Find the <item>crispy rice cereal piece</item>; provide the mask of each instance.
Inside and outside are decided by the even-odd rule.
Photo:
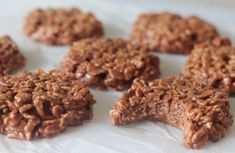
[[[215,27],[200,18],[195,16],[191,16],[187,18],[184,18],[178,15],[166,12],[157,14],[157,13],[144,14],[140,15],[136,22],[134,23],[133,28],[130,38],[134,43],[143,44],[148,46],[150,50],[169,53],[180,54],[189,54],[193,48],[194,45],[211,39],[219,35]]]
[[[197,45],[189,56],[185,64],[183,69],[182,74],[187,76],[191,76],[197,80],[199,80],[206,84],[215,88],[219,88],[226,89],[231,93],[235,93],[235,48],[231,46],[228,42],[222,40],[218,41],[217,39],[216,43],[201,44]]]
[[[111,118],[114,125],[123,125],[144,120],[161,121],[182,129],[184,134],[184,142],[185,146],[195,149],[201,148],[210,140],[214,142],[225,136],[228,129],[233,123],[232,116],[229,110],[230,109],[228,95],[222,90],[214,89],[195,82],[190,78],[180,76],[182,77],[176,78],[172,77],[164,80],[159,79],[149,82],[139,78],[135,80],[131,88],[123,95],[110,112]]]
[[[11,73],[13,71],[19,68],[24,66],[25,62],[25,58],[24,58],[16,44],[13,42],[9,36],[5,35],[5,36],[0,37],[0,76],[6,75]]]
[[[78,42],[74,44],[68,54],[62,62],[62,69],[66,72],[73,74],[82,82],[88,85],[104,89],[106,88],[110,88],[118,90],[123,90],[128,88],[131,84],[134,79],[138,77],[143,77],[148,80],[154,79],[159,77],[160,73],[159,66],[159,58],[155,56],[148,54],[146,48],[135,45],[133,45],[129,42],[121,39],[86,39]]]
[[[55,9],[49,8],[51,9],[36,9],[31,11],[27,16],[24,23],[23,28],[24,33],[28,36],[37,41],[48,44],[53,45],[69,45],[78,40],[86,38],[94,38],[103,36],[103,31],[102,27],[101,22],[97,20],[93,14],[89,12],[82,12],[78,9],[74,8],[68,9]]]
[[[65,130],[68,126],[81,124],[83,120],[87,120],[92,118],[92,107],[95,102],[92,95],[87,88],[83,86],[78,82],[74,80],[70,77],[56,70],[51,70],[48,74],[40,70],[39,70],[34,73],[27,72],[23,72],[15,76],[5,76],[0,78],[0,132],[8,137],[20,139],[29,140],[38,138],[51,137]]]

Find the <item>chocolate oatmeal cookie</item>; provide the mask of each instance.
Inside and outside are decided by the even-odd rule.
[[[94,38],[103,36],[103,31],[102,27],[101,22],[97,20],[93,14],[89,12],[82,12],[78,9],[74,8],[68,9],[55,9],[49,8],[51,9],[37,9],[33,10],[26,16],[25,21],[23,26],[23,30],[26,35],[37,41],[52,45],[69,45],[78,40],[86,38]]]
[[[13,71],[19,68],[24,66],[25,62],[25,58],[24,58],[16,44],[15,44],[9,36],[5,35],[5,36],[0,37],[0,76],[6,75],[11,73]]]
[[[15,76],[5,76],[0,78],[0,132],[8,137],[27,140],[46,137],[51,137],[65,130],[68,126],[81,124],[85,120],[92,119],[92,107],[95,102],[92,95],[87,88],[83,86],[72,78],[56,70],[46,73],[41,70],[39,70],[34,73],[27,72],[23,72]]]
[[[86,39],[78,42],[74,44],[68,54],[62,62],[62,68],[65,72],[76,75],[77,78],[82,82],[88,85],[100,88],[110,88],[118,90],[123,90],[128,88],[131,84],[134,79],[138,77],[143,77],[148,80],[154,79],[159,77],[160,73],[159,66],[159,58],[155,56],[148,54],[146,48],[141,46],[134,45],[127,41],[120,39]]]
[[[195,149],[202,148],[209,140],[214,142],[225,136],[229,127],[233,124],[232,116],[229,110],[230,108],[228,95],[222,90],[211,88],[195,81],[191,78],[182,76],[178,78],[159,79],[149,82],[139,78],[135,80],[132,86],[121,98],[110,112],[111,118],[114,125],[122,125],[144,120],[159,121],[167,123],[171,125],[182,129],[184,134],[184,144],[188,147]]]
[[[215,27],[203,20],[198,17],[194,16],[188,17],[189,18],[184,18],[178,15],[165,12],[160,14],[154,13],[144,14],[140,15],[136,22],[134,23],[132,32],[130,38],[134,43],[143,44],[148,46],[150,50],[162,52],[172,53],[179,54],[189,54],[193,48],[194,45],[211,39],[219,35]]]
[[[184,68],[182,72],[183,75],[190,76],[206,84],[215,88],[219,88],[226,89],[231,93],[235,93],[235,48],[231,46],[228,42],[218,41],[217,40],[217,44],[213,43],[213,44],[208,43],[204,44],[200,44],[196,46],[193,50],[191,56],[190,54],[184,66]]]

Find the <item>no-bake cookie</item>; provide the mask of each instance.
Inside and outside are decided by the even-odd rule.
[[[39,70],[34,73],[27,72],[23,72],[15,76],[5,76],[0,78],[0,132],[8,137],[28,140],[46,137],[51,137],[65,130],[68,126],[81,124],[84,120],[92,119],[92,107],[95,102],[92,95],[87,88],[83,86],[80,82],[76,81],[72,78],[56,70],[53,70],[48,73],[43,72],[42,70]]]
[[[5,35],[0,37],[0,76],[6,75],[11,73],[13,71],[23,66],[24,66],[25,62],[25,58],[24,58],[16,44],[15,44],[9,36]]]
[[[184,134],[184,144],[188,147],[195,149],[202,148],[209,140],[214,142],[225,136],[229,127],[233,124],[232,116],[229,110],[230,108],[228,94],[222,90],[218,89],[214,89],[194,81],[192,78],[182,76],[178,78],[174,77],[162,80],[163,79],[158,79],[149,82],[139,78],[135,80],[132,86],[121,98],[110,112],[111,118],[114,125],[123,125],[144,120],[161,121],[182,129]]]
[[[76,75],[77,78],[82,82],[88,85],[99,88],[110,88],[118,90],[123,90],[128,88],[131,84],[134,79],[138,77],[143,77],[148,80],[154,79],[159,77],[160,73],[159,66],[159,58],[148,53],[147,52],[147,48],[142,46],[134,45],[127,41],[120,39],[88,39],[86,40],[82,40],[74,44],[68,54],[62,62],[62,68],[65,72]]]
[[[74,8],[68,9],[54,9],[50,8],[48,9],[37,9],[33,10],[26,16],[23,27],[23,30],[26,35],[37,41],[52,45],[69,45],[78,40],[86,38],[94,38],[103,36],[103,31],[101,22],[97,20],[95,16],[89,12],[82,12],[78,9]]]
[[[195,79],[215,88],[219,88],[226,89],[231,93],[235,93],[235,48],[231,46],[229,42],[225,40],[221,40],[217,39],[212,43],[203,43],[195,46],[195,47],[190,55],[189,55],[187,60],[184,66],[182,73],[184,75],[193,77]]]
[[[191,16],[187,18],[184,18],[176,14],[164,12],[165,13],[154,13],[144,14],[140,15],[138,19],[135,22],[133,26],[133,30],[131,34],[130,39],[135,43],[147,45],[151,51],[152,50],[162,52],[172,53],[179,54],[189,54],[193,48],[194,45],[211,39],[219,35],[215,27],[200,18],[195,16]]]

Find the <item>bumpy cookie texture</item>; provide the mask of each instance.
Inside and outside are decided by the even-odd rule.
[[[218,39],[216,43],[211,43],[201,44],[197,45],[189,56],[184,66],[184,68],[182,74],[187,76],[191,76],[197,80],[201,80],[204,84],[206,84],[215,88],[219,88],[226,89],[231,93],[235,93],[235,48],[233,47],[227,42],[223,40],[218,41]]]
[[[8,137],[27,140],[46,137],[51,137],[65,130],[69,126],[81,124],[83,120],[88,120],[92,118],[92,107],[95,102],[92,95],[87,88],[83,86],[72,78],[56,70],[53,70],[48,73],[43,72],[42,70],[39,70],[34,73],[23,72],[15,76],[5,76],[0,78],[0,132]]]
[[[16,44],[13,42],[9,36],[5,35],[5,36],[0,37],[0,76],[6,75],[11,73],[13,71],[19,68],[24,66],[25,62],[25,58],[24,58]]]
[[[201,148],[210,140],[214,142],[225,136],[229,127],[232,125],[233,120],[230,111],[228,96],[223,90],[214,89],[197,83],[190,78],[180,76],[182,77],[176,78],[172,77],[164,80],[159,79],[149,82],[139,78],[135,80],[132,86],[121,98],[110,112],[113,124],[117,125],[121,125],[144,120],[148,120],[165,122],[171,125],[181,128],[184,134],[184,144],[188,147],[195,149]]]
[[[189,54],[195,44],[203,42],[211,39],[219,35],[214,26],[199,18],[195,16],[187,17],[189,18],[184,18],[178,15],[170,13],[165,12],[160,14],[155,13],[145,14],[140,15],[136,22],[134,23],[132,32],[130,38],[134,43],[143,44],[148,46],[150,50],[170,53],[181,54]]]
[[[141,46],[133,45],[129,42],[121,39],[88,39],[77,42],[73,45],[70,51],[67,55],[62,62],[62,69],[66,72],[73,74],[82,82],[89,85],[99,88],[110,88],[118,90],[123,90],[128,88],[131,84],[134,79],[138,77],[143,77],[148,80],[154,79],[159,77],[160,73],[159,68],[159,58],[155,56],[148,54],[146,48]]]
[[[78,9],[74,8],[68,9],[55,9],[49,8],[51,9],[36,9],[32,11],[26,16],[23,28],[24,33],[35,40],[41,42],[51,45],[69,45],[78,40],[86,38],[94,38],[103,36],[103,31],[101,23],[96,18],[92,13],[88,12],[82,12]]]
[[[232,44],[231,40],[227,37],[215,37],[212,39],[206,40],[202,42],[195,45],[194,47],[200,47],[198,46],[203,47],[210,45],[217,47],[224,46],[232,46]]]

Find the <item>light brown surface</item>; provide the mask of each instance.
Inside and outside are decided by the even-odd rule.
[[[132,45],[130,42],[120,39],[86,39],[78,42],[74,44],[67,55],[62,62],[62,68],[65,72],[76,75],[77,78],[82,82],[88,85],[99,88],[110,88],[118,90],[123,90],[128,88],[131,84],[134,79],[138,77],[143,77],[149,80],[153,79],[158,78],[160,74],[159,65],[159,58],[148,53],[145,47],[141,47],[136,45]]]
[[[9,36],[5,35],[5,36],[0,37],[0,76],[6,75],[9,74],[15,70],[19,68],[24,66],[25,62],[25,58],[24,58],[16,44],[13,42]]]
[[[187,18],[184,18],[176,14],[165,12],[163,13],[157,13],[141,14],[135,22],[133,28],[130,38],[134,43],[142,44],[148,46],[150,50],[178,54],[189,54],[193,48],[195,44],[207,41],[219,35],[215,27],[200,18],[195,16],[191,16]]]
[[[191,76],[197,80],[202,82],[207,85],[212,87],[217,88],[227,89],[229,93],[234,93],[235,91],[235,48],[231,46],[228,42],[221,40],[219,44],[217,39],[217,43],[200,44],[196,46],[192,52],[192,53],[188,58],[184,66],[184,68],[182,72],[183,75]]]
[[[87,88],[83,86],[72,78],[56,70],[50,71],[48,74],[40,70],[34,73],[23,72],[15,76],[7,76],[0,78],[0,132],[8,137],[28,140],[45,137],[51,137],[65,130],[68,126],[81,124],[85,120],[92,119],[92,107],[95,102],[92,95]]]
[[[94,38],[103,36],[103,31],[101,22],[97,20],[93,14],[89,12],[82,12],[78,9],[74,8],[68,9],[55,9],[49,8],[51,9],[36,9],[31,11],[25,18],[23,29],[24,33],[28,36],[37,41],[48,44],[53,45],[71,45],[75,41],[86,38]]]
[[[222,90],[218,89],[214,89],[198,83],[187,77],[173,78],[175,77],[163,80],[159,79],[149,82],[139,79],[134,80],[132,87],[121,97],[110,112],[111,118],[114,125],[122,125],[145,120],[159,121],[164,122],[182,129],[184,134],[184,144],[188,147],[195,149],[202,148],[210,140],[214,142],[225,136],[228,129],[233,123],[232,116],[229,110],[230,109],[228,95]]]

